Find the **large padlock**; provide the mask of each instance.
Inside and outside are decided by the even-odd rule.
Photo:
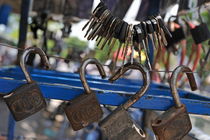
[[[194,76],[191,69],[189,67],[183,66],[179,66],[173,71],[170,82],[171,91],[175,104],[175,106],[169,109],[161,115],[156,118],[152,123],[152,127],[156,136],[158,140],[180,140],[186,135],[187,135],[192,128],[191,122],[188,114],[185,105],[180,102],[180,100],[178,92],[176,88],[177,80],[178,76],[181,72],[185,72],[186,73],[189,80],[190,85],[192,90],[196,90],[198,88],[197,87]]]
[[[99,124],[104,135],[110,140],[141,140],[146,138],[146,136],[144,132],[131,118],[126,110],[130,107],[136,102],[144,95],[148,88],[150,84],[150,77],[149,72],[145,67],[138,63],[127,63],[118,70],[109,80],[112,82],[116,80],[120,77],[127,71],[130,69],[134,69],[139,70],[142,74],[144,82],[142,88],[134,95],[130,97],[128,101],[118,107],[109,115],[103,120],[99,123]]]
[[[85,92],[74,99],[70,101],[69,101],[64,110],[65,110],[66,115],[74,131],[79,130],[85,127],[94,122],[100,121],[99,120],[103,116],[103,112],[102,110],[95,94],[90,88],[85,77],[85,68],[86,68],[88,64],[95,64],[97,67],[102,78],[105,78],[106,76],[105,72],[102,65],[95,59],[93,58],[89,59],[86,59],[82,64],[80,68],[80,78],[82,82]]]
[[[32,79],[26,68],[25,64],[26,58],[30,53],[35,53],[39,54],[46,68],[48,68],[51,66],[50,65],[47,58],[45,54],[40,48],[35,47],[31,47],[26,49],[25,49],[21,57],[20,64],[20,66],[26,78],[27,83],[17,88],[7,95],[6,94],[3,98],[12,114],[15,120],[18,121],[22,120],[34,114],[39,111],[46,106],[46,104],[45,100],[37,83],[34,81]]]

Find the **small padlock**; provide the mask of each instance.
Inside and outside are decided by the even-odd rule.
[[[26,58],[30,53],[35,53],[39,54],[46,68],[50,68],[50,65],[47,58],[45,54],[40,48],[35,47],[32,47],[25,49],[23,54],[22,54],[20,62],[20,66],[26,78],[27,84],[25,84],[17,88],[7,95],[3,97],[3,98],[12,114],[15,120],[18,121],[22,120],[34,114],[39,111],[46,106],[46,104],[45,100],[37,83],[34,81],[32,79],[26,68],[25,64]]]
[[[199,44],[210,39],[210,32],[208,28],[208,25],[207,24],[203,22],[200,12],[201,7],[199,7],[198,12],[199,17],[201,24],[196,26],[195,28],[191,29],[190,30],[190,31],[192,35],[192,37],[196,44]]]
[[[171,91],[175,104],[175,106],[171,108],[155,119],[152,123],[152,127],[156,136],[158,140],[180,140],[186,135],[187,135],[192,128],[191,122],[188,114],[185,105],[180,102],[180,100],[177,89],[176,88],[177,80],[178,76],[181,72],[185,72],[187,75],[191,88],[193,91],[197,89],[197,87],[195,79],[191,69],[189,67],[183,66],[179,66],[174,70],[172,74],[170,83]]]
[[[210,32],[206,23],[201,23],[201,24],[190,30],[194,41],[195,41],[196,44],[199,44],[205,41],[210,39]]]
[[[179,17],[177,16],[171,16],[168,21],[168,25],[170,26],[172,22],[174,26],[176,26],[178,27],[173,30],[170,29],[170,34],[171,32],[172,37],[166,35],[166,38],[168,42],[168,44],[167,48],[168,48],[178,43],[186,38],[186,36],[184,30],[184,29],[180,23],[179,25]],[[170,21],[173,19],[171,18],[175,18],[174,22]]]
[[[133,64],[129,63],[126,64],[119,69],[109,80],[112,82],[116,80],[120,77],[127,71],[130,69],[134,69],[138,70],[142,73],[143,79],[144,81],[143,86],[135,95],[131,96],[131,98],[123,104],[118,107],[109,115],[103,120],[99,123],[100,126],[102,131],[106,137],[110,140],[140,140],[145,139],[146,136],[144,132],[131,118],[126,110],[136,102],[144,95],[148,88],[150,84],[150,77],[149,72],[145,67],[138,63],[134,62]]]
[[[69,120],[71,125],[72,125],[73,130],[77,131],[85,127],[94,122],[99,121],[99,119],[103,116],[103,112],[102,110],[95,94],[90,88],[87,83],[87,81],[85,77],[85,69],[88,64],[95,64],[97,67],[99,71],[102,78],[105,78],[106,76],[105,72],[102,65],[94,58],[90,58],[92,59],[86,59],[82,64],[80,68],[80,78],[81,80],[85,91],[84,94],[79,95],[78,97],[68,102],[68,103],[64,109],[68,119]]]

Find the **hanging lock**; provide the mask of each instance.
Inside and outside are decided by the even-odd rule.
[[[80,68],[80,78],[84,88],[85,92],[85,93],[70,101],[68,103],[64,109],[68,119],[69,119],[70,123],[72,126],[73,130],[77,131],[87,126],[92,123],[97,121],[102,117],[103,113],[99,103],[95,94],[90,88],[87,83],[87,81],[85,77],[85,68],[86,68],[88,64],[95,64],[97,67],[99,71],[102,78],[105,78],[106,76],[105,72],[102,65],[95,59],[93,58],[91,59],[86,59],[82,64]]]
[[[171,91],[173,98],[175,102],[175,106],[171,108],[155,119],[152,123],[152,127],[156,136],[158,140],[180,140],[186,135],[187,135],[192,128],[191,122],[188,114],[185,105],[180,102],[180,100],[177,89],[176,88],[176,84],[178,76],[181,72],[185,72],[187,75],[191,88],[193,91],[197,89],[197,87],[195,79],[191,69],[189,67],[183,66],[179,66],[174,70],[172,74],[170,83]]]
[[[196,44],[199,44],[210,39],[210,32],[206,23],[201,23],[201,24],[190,30],[190,31],[192,35],[192,37]]]
[[[204,24],[200,11],[201,13],[201,7],[199,7],[198,11],[199,19],[201,23],[201,24],[190,30],[191,33],[194,41],[195,41],[196,44],[199,44],[210,39],[210,32],[208,28],[208,26],[205,22]]]
[[[134,62],[133,64],[129,63],[126,64],[119,69],[109,80],[112,82],[116,80],[120,77],[127,71],[130,69],[134,69],[138,70],[142,73],[143,79],[144,80],[143,87],[125,103],[121,105],[116,109],[112,113],[99,123],[100,126],[102,131],[109,140],[140,140],[145,139],[146,136],[144,132],[131,118],[126,110],[139,100],[145,93],[147,90],[150,84],[150,77],[149,72],[145,67],[138,63]]]
[[[25,64],[26,58],[30,53],[35,53],[39,54],[46,68],[50,68],[50,65],[47,58],[45,54],[40,48],[35,47],[32,47],[25,49],[22,56],[21,55],[20,66],[26,78],[27,83],[17,88],[7,95],[3,97],[3,98],[12,114],[15,120],[18,121],[22,120],[34,114],[39,111],[46,106],[46,104],[45,100],[37,83],[34,81],[32,79],[26,68]]]
[[[168,44],[167,48],[168,48],[178,43],[186,38],[186,36],[183,28],[181,24],[179,24],[179,17],[177,16],[171,16],[168,21],[168,26],[172,25],[173,23],[174,29],[175,30],[173,30],[169,28],[172,35],[172,37],[166,36],[166,37]],[[174,22],[170,21],[173,19],[171,18],[175,18]]]

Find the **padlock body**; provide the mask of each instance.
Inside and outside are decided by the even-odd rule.
[[[132,127],[128,127],[128,128],[123,130],[119,135],[112,137],[114,138],[108,139],[111,140],[145,140],[146,138],[146,136],[142,129],[136,124],[135,123]]]
[[[68,105],[64,108],[67,117],[73,129],[74,130],[76,131],[81,129],[85,127],[94,122],[97,122],[102,117],[103,113],[103,112],[98,101],[96,96],[95,93],[90,93],[92,94],[82,94],[76,98],[70,101]]]
[[[193,29],[191,29],[191,33],[194,41],[195,41],[196,44],[199,44],[205,41],[210,39],[210,32],[206,23],[201,23],[201,24],[197,26]]]
[[[133,140],[135,137],[135,140],[141,140],[145,138],[145,135],[142,129],[134,122],[125,109],[121,106],[118,107],[118,108],[103,120],[99,123],[99,124],[104,135],[110,140],[122,140],[120,139],[127,140]]]
[[[158,139],[159,140],[180,140],[186,135],[187,135],[192,128],[191,122],[185,106],[186,105],[182,104],[182,107],[179,108],[173,107],[168,110],[161,115],[159,116],[153,121],[152,126],[153,129],[155,134]]]
[[[12,91],[12,92],[7,95],[3,97],[7,105],[13,116],[16,121],[19,121],[24,119],[34,114],[39,111],[43,108],[46,107],[46,103],[44,98],[37,83],[34,82],[30,84],[25,84]]]
[[[186,36],[182,27],[181,27],[179,28],[178,28],[173,31],[171,31],[172,39],[170,36],[166,35],[166,38],[168,43],[167,48],[171,48],[169,47],[175,45],[175,44],[180,42],[181,41],[186,38]]]

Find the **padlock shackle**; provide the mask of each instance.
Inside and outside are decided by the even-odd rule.
[[[38,54],[40,56],[41,60],[46,68],[47,69],[51,68],[50,67],[50,65],[46,55],[43,50],[37,47],[28,47],[30,48],[26,48],[23,53],[20,60],[20,66],[25,76],[27,83],[32,83],[33,81],[31,77],[31,76],[27,70],[26,65],[26,59],[29,54],[32,53]]]
[[[202,5],[198,7],[198,16],[201,23],[204,23],[201,15],[201,11]]]
[[[85,92],[85,93],[90,94],[91,94],[91,90],[87,82],[87,79],[85,77],[85,71],[88,64],[95,64],[97,67],[100,74],[103,79],[106,77],[106,74],[104,69],[102,65],[97,59],[93,58],[89,58],[85,60],[84,60],[81,66],[79,71],[80,75],[80,78],[84,88]]]
[[[132,69],[139,70],[141,72],[143,79],[143,85],[139,91],[137,91],[135,95],[134,95],[127,101],[122,105],[124,109],[127,109],[140,99],[146,92],[148,89],[151,81],[150,77],[149,70],[139,63],[133,62],[135,63],[128,63],[118,69],[109,79],[110,82],[113,82],[120,78],[121,76],[129,70]]]
[[[192,71],[189,67],[182,65],[180,66],[179,66],[173,71],[170,81],[170,87],[171,91],[175,104],[176,107],[179,108],[182,106],[182,103],[181,103],[177,88],[177,80],[180,73],[182,72],[186,73],[190,86],[192,91],[197,90],[197,86],[195,78]]]
[[[179,24],[179,16],[177,15],[173,15],[169,17],[168,20],[167,24],[170,25],[170,22],[172,22],[172,19],[175,18],[174,22],[178,24]]]

